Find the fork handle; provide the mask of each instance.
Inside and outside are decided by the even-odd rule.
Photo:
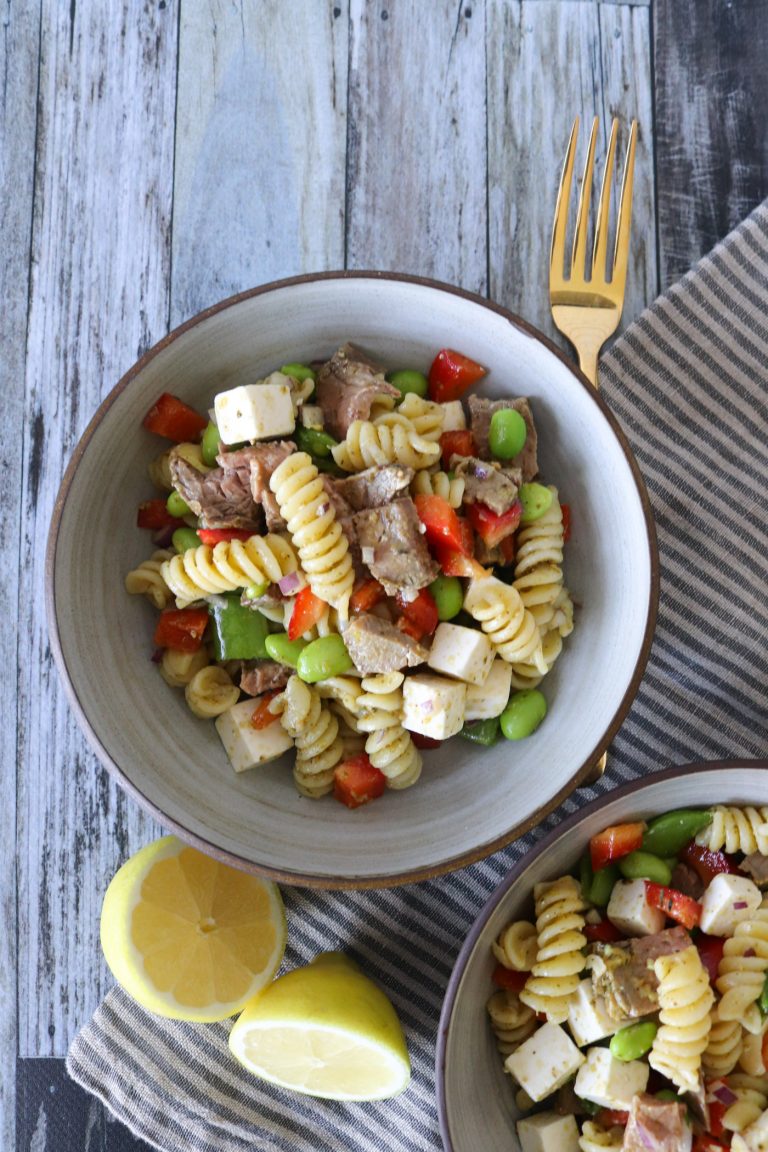
[[[598,389],[598,360],[600,349],[602,345],[602,341],[594,345],[585,346],[582,343],[581,347],[576,349],[580,368],[583,373],[594,387]]]

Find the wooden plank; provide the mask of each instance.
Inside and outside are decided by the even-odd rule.
[[[346,135],[347,19],[341,8],[308,0],[266,0],[257,4],[242,4],[233,0],[214,0],[209,4],[183,4],[180,37],[177,140],[174,203],[172,324],[237,291],[291,274],[342,267],[344,252],[344,164]]]
[[[394,270],[435,277],[484,294],[487,288],[484,1],[456,5],[455,0],[433,0],[427,5],[398,0],[382,5],[350,0],[351,38],[349,92],[349,146],[347,172],[347,266]]]
[[[3,423],[2,481],[4,497],[0,504],[0,526],[5,542],[18,540],[21,520],[22,445],[24,424],[24,380],[30,237],[32,218],[40,0],[29,0],[6,10],[0,49],[0,232],[4,257],[0,264],[0,378],[3,382]],[[0,762],[4,787],[0,815],[0,913],[4,927],[0,940],[0,1147],[13,1149],[15,1136],[15,1070],[17,1047],[17,962],[18,954],[16,836],[16,800],[17,724],[7,720],[0,728]],[[13,547],[5,547],[0,556],[0,615],[5,622],[18,620],[19,599],[18,556]],[[17,668],[18,631],[7,626],[0,630],[0,666],[8,670]],[[19,719],[17,678],[12,674],[5,677],[5,717]]]
[[[44,617],[43,562],[52,504],[67,460],[97,404],[137,356],[167,329],[177,17],[173,4],[138,6],[130,0],[115,0],[110,6],[65,4],[44,0],[41,34],[39,122],[23,445],[22,538],[19,577],[21,646],[19,660],[20,707],[18,817],[20,961],[19,984],[19,1043],[21,1055],[63,1055],[75,1030],[88,1019],[108,985],[98,940],[100,905],[108,881],[124,857],[157,832],[134,803],[110,783],[78,733],[52,665]]]
[[[601,175],[611,118],[617,116],[623,125],[619,145],[621,157],[629,121],[635,116],[640,124],[633,206],[633,241],[622,327],[626,326],[656,294],[652,113],[650,78],[650,21],[647,7],[595,5],[588,0],[564,4],[554,0],[488,0],[488,88],[490,296],[519,313],[565,346],[553,326],[548,300],[549,245],[560,173],[574,116],[579,115],[582,127],[577,166],[583,165],[589,128],[594,114],[602,121],[594,170]]]
[[[741,0],[736,4],[725,4],[718,0],[656,0],[654,11],[657,130],[657,170],[661,273],[663,285],[670,285],[768,195],[768,89],[765,80],[768,51],[768,11],[764,0]]]

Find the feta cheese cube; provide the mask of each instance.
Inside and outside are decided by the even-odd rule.
[[[449,623],[441,622],[435,631],[427,663],[429,667],[438,672],[474,685],[482,685],[486,681],[494,661],[494,650],[486,635],[479,630]]]
[[[701,898],[702,908],[700,926],[703,932],[717,936],[731,936],[740,920],[751,917],[760,905],[762,896],[760,891],[753,881],[745,877],[728,874],[715,875]]]
[[[466,684],[432,674],[417,674],[406,678],[403,684],[403,726],[407,729],[438,740],[446,739],[460,731],[463,726],[466,696]]]
[[[585,1057],[560,1025],[545,1023],[513,1053],[507,1057],[504,1066],[534,1101],[540,1101],[554,1092],[573,1076],[584,1062]]]
[[[663,911],[650,906],[646,900],[644,879],[636,879],[629,881],[619,881],[614,885],[607,909],[607,918],[622,932],[632,937],[657,933],[663,929],[666,921]]]
[[[489,719],[500,715],[507,705],[511,690],[512,666],[506,661],[500,658],[494,659],[487,677],[482,685],[469,684],[467,691],[465,720],[474,720]]]
[[[252,727],[250,722],[256,703],[252,698],[236,704],[215,719],[215,724],[225,750],[234,770],[239,773],[276,760],[293,746],[293,741],[283,728],[279,720],[259,730]]]
[[[545,1112],[519,1120],[517,1124],[517,1129],[521,1152],[580,1152],[579,1132],[575,1117],[571,1115],[562,1116],[552,1112]]]
[[[443,432],[452,431],[463,430],[467,427],[464,409],[461,400],[456,400],[440,404],[444,415]]]
[[[608,1014],[603,998],[596,995],[591,979],[582,980],[569,1002],[567,1023],[574,1040],[580,1048],[612,1035],[621,1028],[637,1021],[628,1017],[617,1021]]]
[[[265,381],[237,387],[216,395],[214,402],[216,421],[221,440],[228,445],[247,441],[251,442],[268,438],[286,435],[294,431],[295,419],[289,379],[280,373],[273,373]]]
[[[639,1060],[625,1062],[614,1059],[608,1048],[594,1047],[587,1051],[586,1059],[578,1071],[574,1087],[577,1096],[605,1108],[628,1111],[634,1096],[643,1093],[647,1085],[650,1070],[649,1065]]]

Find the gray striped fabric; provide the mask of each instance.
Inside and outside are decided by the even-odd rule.
[[[98,1097],[136,1133],[159,1148],[229,1151],[418,1152],[440,1148],[434,1089],[435,1038],[443,994],[457,950],[480,907],[511,866],[543,832],[593,796],[621,782],[675,763],[768,755],[768,500],[768,202],[759,209],[635,324],[614,346],[600,367],[603,392],[629,436],[651,493],[658,529],[663,574],[657,634],[644,683],[612,750],[605,780],[566,803],[534,833],[483,862],[439,880],[387,891],[326,893],[284,890],[291,930],[285,965],[289,970],[328,948],[346,949],[387,988],[406,1030],[415,1075],[407,1092],[390,1102],[350,1106],[309,1100],[261,1084],[236,1067],[226,1048],[227,1026],[185,1026],[149,1017],[116,988],[74,1042],[67,1061],[70,1075]]]

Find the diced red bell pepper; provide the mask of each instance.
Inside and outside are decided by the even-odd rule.
[[[522,514],[522,505],[520,501],[516,501],[506,512],[498,514],[483,503],[479,502],[467,506],[467,515],[475,531],[489,547],[494,547],[517,530]]]
[[[718,972],[719,964],[723,954],[725,938],[708,935],[704,933],[699,933],[694,940],[695,945],[698,951],[703,966],[707,972],[711,984],[714,985]]]
[[[600,1126],[604,1128],[609,1128],[615,1126],[627,1126],[629,1115],[628,1111],[604,1108],[600,1108],[595,1117],[595,1119]]]
[[[730,1146],[726,1143],[709,1134],[698,1133],[694,1137],[691,1152],[721,1152],[721,1150],[728,1150]]]
[[[702,910],[702,905],[678,890],[645,880],[646,901],[650,906],[660,909],[670,918],[690,929],[698,925]]]
[[[421,588],[414,600],[406,600],[400,592],[395,598],[397,605],[405,619],[419,635],[413,637],[419,640],[423,637],[433,634],[439,622],[437,605],[431,593],[425,588]],[[415,631],[403,629],[413,636]]]
[[[737,873],[738,869],[734,859],[721,851],[714,851],[699,845],[695,841],[691,841],[681,852],[681,859],[687,864],[694,869],[703,883],[707,886],[716,875],[723,873]]]
[[[278,689],[266,693],[260,697],[256,705],[252,714],[250,723],[253,728],[257,730],[263,730],[279,719],[279,715],[272,713],[269,709],[269,705],[276,696],[280,694],[280,690]]]
[[[499,542],[499,547],[502,557],[502,566],[513,566],[516,556],[516,541],[514,536],[507,536]]]
[[[386,789],[386,778],[382,772],[371,764],[367,755],[361,754],[340,763],[334,771],[334,797],[350,808],[355,808],[381,796]]]
[[[707,1101],[707,1107],[709,1123],[708,1127],[709,1129],[708,1134],[714,1137],[722,1137],[725,1133],[725,1129],[723,1123],[723,1118],[728,1108],[723,1102],[716,1098]]]
[[[640,822],[633,822],[609,827],[592,837],[589,845],[592,868],[595,873],[607,864],[639,849],[641,845],[645,824]]]
[[[476,455],[476,447],[472,432],[468,429],[453,430],[442,433],[440,437],[440,444],[443,467],[449,468],[452,456],[456,455],[465,457]]]
[[[367,580],[356,588],[350,599],[350,612],[354,615],[368,611],[378,603],[386,598],[386,593],[380,582],[372,578]]]
[[[761,1056],[764,1068],[768,1069],[768,1032],[763,1035],[761,1050]]]
[[[198,528],[196,531],[202,543],[213,547],[217,544],[223,541],[230,541],[234,540],[245,541],[251,538],[255,534],[247,530],[230,528],[224,529],[206,529]]]
[[[161,614],[154,633],[154,643],[163,648],[172,648],[188,653],[196,651],[200,648],[209,619],[208,609],[204,608],[187,608],[185,609],[166,609]]]
[[[142,422],[144,427],[154,433],[177,442],[198,440],[208,423],[208,416],[203,416],[178,398],[168,393],[163,393],[147,413]]]
[[[482,566],[474,557],[452,549],[435,546],[432,550],[433,555],[440,567],[443,574],[447,576],[453,576],[463,578],[482,578],[489,575],[490,571]]]
[[[184,520],[173,516],[168,511],[165,499],[151,499],[140,504],[137,513],[137,526],[144,529],[157,530],[184,526]]]
[[[320,620],[327,608],[327,604],[313,593],[310,586],[306,585],[296,596],[293,610],[288,626],[288,635],[290,640],[297,640],[313,627]]]
[[[582,930],[584,935],[588,941],[608,943],[624,939],[624,935],[619,931],[611,921],[606,919],[596,924],[591,924],[587,923]]]
[[[492,975],[492,980],[495,985],[500,988],[508,989],[515,992],[520,992],[524,987],[530,973],[517,971],[507,968],[500,964],[496,966]]]
[[[570,539],[571,529],[571,510],[569,504],[563,503],[561,506],[563,529],[563,539],[565,543]]]
[[[413,744],[418,748],[422,750],[428,750],[437,748],[441,746],[442,741],[432,738],[416,732],[411,732],[410,734]]]
[[[454,551],[465,552],[465,546],[459,517],[446,499],[433,494],[417,494],[414,500],[419,518],[425,526],[427,542],[431,546],[446,547]]]
[[[428,390],[430,399],[441,403],[456,400],[470,387],[485,375],[487,370],[479,364],[462,354],[451,349],[442,349],[436,356],[430,368],[428,376]]]

